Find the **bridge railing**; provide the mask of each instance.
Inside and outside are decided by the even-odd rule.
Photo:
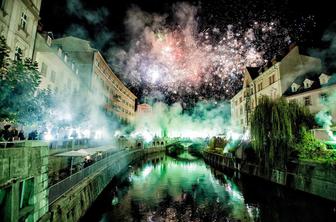
[[[132,151],[121,151],[115,154],[105,158],[81,170],[61,181],[49,187],[49,206],[72,188],[86,178],[113,164],[114,162],[123,158],[126,159],[131,155],[137,152],[141,152],[141,150],[136,150]],[[115,168],[111,170],[114,170],[113,175],[120,170]]]

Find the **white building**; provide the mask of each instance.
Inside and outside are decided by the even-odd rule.
[[[315,114],[321,111],[324,111],[329,113],[334,123],[336,122],[336,74],[329,75],[324,73],[308,73],[300,76],[295,79],[284,94],[288,101],[294,101],[302,105],[305,105],[311,112],[311,113]]]
[[[38,62],[39,66],[39,70],[41,74],[41,82],[39,88],[44,89],[49,89],[52,93],[60,95],[62,94],[69,95],[78,92],[81,86],[81,82],[79,77],[78,68],[76,64],[67,55],[63,53],[61,49],[52,46],[52,40],[50,36],[38,33],[36,39],[36,46],[34,55],[34,59]]]
[[[231,110],[232,124],[238,128],[245,130],[249,127],[250,117],[254,109],[258,104],[263,96],[267,96],[274,99],[282,96],[295,79],[305,73],[315,70],[321,70],[321,62],[319,59],[300,54],[297,46],[291,48],[287,55],[286,55],[281,59],[274,59],[270,67],[268,66],[258,68],[256,67],[247,67],[244,72],[244,77],[243,88],[231,100]]]
[[[98,50],[91,47],[90,42],[73,36],[61,38],[53,40],[53,45],[63,51],[68,57],[74,58],[79,68],[79,75],[84,85],[90,89],[94,93],[100,95],[99,97],[104,99],[104,108],[107,113],[113,113],[120,119],[127,122],[132,123],[135,117],[135,102],[137,98],[115,74],[107,62]]]
[[[41,0],[0,0],[0,35],[4,36],[10,49],[10,58],[15,59],[18,52],[22,53],[23,57],[27,57],[32,58],[34,49],[34,46],[38,23],[40,18],[39,16],[41,4]]]

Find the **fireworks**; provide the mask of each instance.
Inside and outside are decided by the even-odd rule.
[[[135,8],[129,11],[126,23],[130,32],[134,35],[134,40],[127,53],[116,53],[123,56],[118,60],[122,66],[123,78],[134,87],[144,86],[150,90],[144,93],[146,97],[153,91],[160,91],[167,97],[173,97],[173,101],[189,99],[201,100],[205,98],[224,99],[231,97],[242,84],[242,74],[245,67],[250,66],[254,67],[263,65],[268,62],[265,55],[271,47],[279,49],[292,41],[286,29],[281,27],[276,21],[265,22],[253,21],[246,27],[228,25],[224,27],[209,27],[200,31],[198,22],[197,13],[198,8],[187,4],[175,5],[174,22],[168,21],[167,16],[151,15]]]

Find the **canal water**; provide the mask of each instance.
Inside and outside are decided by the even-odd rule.
[[[309,195],[284,189],[283,187],[252,178],[235,174],[231,172],[222,173],[208,166],[201,160],[184,153],[176,159],[165,155],[155,155],[147,159],[137,166],[131,168],[120,178],[121,182],[113,181],[97,200],[85,215],[82,221],[150,221],[204,221],[208,222],[215,221],[248,221],[283,222],[296,221],[336,221],[336,204]]]

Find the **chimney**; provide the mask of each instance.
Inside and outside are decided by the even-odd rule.
[[[277,59],[275,55],[271,60],[271,64],[274,65],[277,63]]]

